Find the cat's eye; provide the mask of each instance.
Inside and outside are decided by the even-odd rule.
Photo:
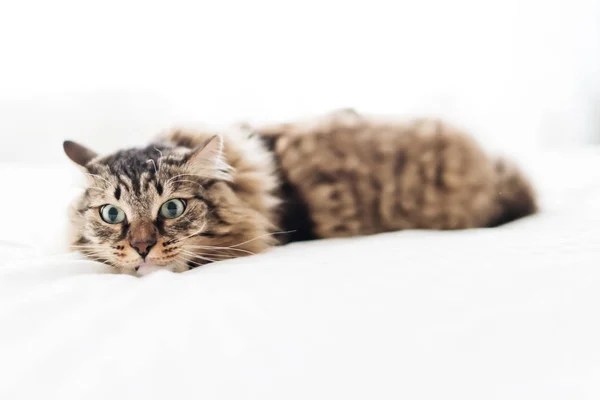
[[[119,208],[113,205],[105,205],[100,208],[100,214],[102,219],[107,223],[111,224],[115,224],[122,223],[125,219],[125,213]]]
[[[171,219],[176,218],[182,215],[185,209],[186,205],[185,201],[181,199],[173,199],[166,202],[161,206],[160,211],[160,215],[164,218]]]

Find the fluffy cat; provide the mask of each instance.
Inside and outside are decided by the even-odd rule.
[[[488,157],[470,136],[436,120],[417,120],[405,123],[364,116],[352,110],[341,110],[313,120],[253,128],[245,124],[218,135],[203,131],[173,130],[162,135],[147,147],[124,150],[103,157],[74,142],[65,141],[64,149],[68,157],[83,168],[89,180],[84,193],[74,201],[70,210],[73,249],[115,268],[118,272],[133,273],[148,265],[180,272],[210,262],[258,253],[280,243],[321,238],[346,237],[409,229],[428,229],[445,230],[495,226],[535,213],[536,205],[534,191],[525,177],[510,163]]]

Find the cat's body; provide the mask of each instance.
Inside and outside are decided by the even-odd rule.
[[[495,226],[536,212],[535,197],[531,186],[513,165],[488,157],[470,137],[438,121],[422,120],[405,123],[388,121],[362,116],[351,110],[342,110],[311,121],[255,128],[241,127],[224,134],[221,141],[212,138],[215,132],[174,130],[163,135],[151,146],[102,158],[78,148],[66,149],[68,155],[91,173],[90,189],[75,204],[72,214],[75,245],[86,254],[130,273],[143,264],[162,265],[177,272],[208,262],[261,252],[278,243],[319,238],[346,237],[407,229],[460,229]],[[114,205],[123,210],[124,221],[118,225],[103,223],[101,205]],[[185,211],[175,218],[160,218],[161,204],[176,209],[171,199],[182,199]],[[150,244],[148,254],[136,250],[135,241]],[[83,151],[86,157],[76,158]]]

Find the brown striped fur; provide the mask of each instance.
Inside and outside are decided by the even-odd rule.
[[[72,208],[73,243],[88,256],[114,266],[120,272],[132,272],[144,259],[132,247],[127,231],[130,225],[146,224],[142,232],[159,232],[158,241],[145,260],[177,272],[209,262],[261,252],[278,243],[319,238],[347,237],[408,229],[427,229],[446,230],[496,226],[536,212],[535,195],[530,184],[513,164],[487,156],[471,137],[442,122],[428,119],[400,122],[365,116],[351,110],[341,110],[322,117],[293,123],[254,127],[244,125],[221,133],[221,145],[215,159],[201,150],[215,133],[210,130],[173,130],[162,135],[147,148],[125,150],[102,158],[76,144],[64,146],[67,154],[90,174],[89,186]],[[189,206],[179,219],[163,221],[156,215],[160,205],[172,198],[185,198]],[[118,226],[105,224],[99,216],[99,205],[116,204],[128,214],[126,222]],[[275,234],[283,229],[287,234]]]
[[[274,152],[286,179],[308,206],[314,236],[320,238],[345,237],[408,229],[429,229],[444,230],[494,226],[534,213],[536,209],[535,195],[528,181],[515,166],[505,160],[495,160],[486,155],[473,138],[441,121],[426,119],[403,122],[363,116],[352,110],[341,110],[322,118],[261,128],[261,134],[272,139]]]

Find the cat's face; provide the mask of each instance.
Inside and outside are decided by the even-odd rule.
[[[213,261],[251,254],[252,252],[239,245],[245,240],[250,240],[257,232],[243,221],[244,205],[231,188],[231,168],[222,161],[222,142],[217,136],[194,149],[162,145],[126,150],[102,158],[74,142],[65,142],[65,151],[72,160],[84,167],[88,183],[84,193],[76,202],[71,213],[71,221],[76,234],[73,247],[91,259],[101,261],[123,272],[132,273],[145,266],[159,267],[178,272]]]

